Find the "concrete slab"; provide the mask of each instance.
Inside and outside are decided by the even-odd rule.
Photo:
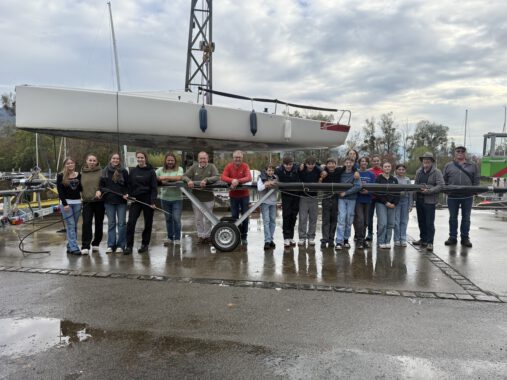
[[[452,246],[445,246],[444,242],[448,237],[448,210],[437,210],[436,219],[436,232],[434,248],[434,253],[461,274],[482,290],[488,291],[503,296],[507,296],[507,278],[506,274],[507,268],[507,211],[482,210],[472,210],[470,238],[473,244],[473,248],[467,248],[460,245]],[[409,234],[417,239],[418,235],[417,220],[413,211],[409,223]]]
[[[18,248],[19,242],[18,234],[22,237],[41,225],[8,226],[0,230],[0,266],[6,267],[39,268],[114,277],[123,276],[152,276],[187,279],[214,279],[264,283],[299,284],[301,289],[311,285],[313,290],[323,285],[338,288],[370,289],[395,291],[399,294],[439,293],[444,294],[467,294],[465,287],[477,285],[482,291],[491,291],[500,295],[507,295],[507,280],[503,272],[507,261],[499,247],[507,245],[507,237],[504,232],[506,219],[491,212],[474,212],[472,218],[474,225],[472,236],[474,247],[466,251],[460,247],[453,248],[445,247],[447,210],[439,210],[437,214],[437,233],[434,257],[412,247],[394,247],[389,251],[378,251],[375,247],[365,250],[355,250],[352,242],[352,249],[336,252],[331,248],[309,247],[282,248],[281,215],[279,215],[276,236],[277,247],[272,251],[264,252],[262,223],[258,215],[253,215],[250,222],[248,246],[239,246],[234,252],[227,253],[217,252],[211,245],[197,245],[192,212],[183,212],[184,237],[180,246],[163,247],[162,241],[165,237],[165,225],[162,213],[157,213],[149,253],[141,255],[136,252],[129,256],[105,253],[105,241],[101,244],[99,252],[84,256],[67,256],[65,246],[65,235],[55,232],[63,226],[56,224],[36,232],[24,241],[24,247],[30,251],[47,250],[49,254],[29,254],[24,256]],[[417,222],[413,211],[410,218],[409,233],[412,237],[418,237]],[[136,239],[138,245],[143,224],[141,218],[138,224]],[[53,222],[55,218],[46,218],[44,223]],[[462,275],[470,280],[464,282]]]

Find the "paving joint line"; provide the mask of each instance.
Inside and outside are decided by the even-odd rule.
[[[455,283],[459,286],[468,294],[474,297],[480,297],[487,298],[492,297],[500,300],[499,296],[491,292],[481,288],[460,272],[441,258],[434,252],[430,252],[424,249],[410,243],[412,247],[422,254],[425,257],[436,267]]]
[[[507,303],[507,297],[486,294],[482,291],[462,293],[432,292],[405,290],[384,289],[330,285],[319,285],[304,283],[291,283],[264,281],[240,280],[205,278],[178,277],[109,272],[82,272],[78,270],[64,270],[48,268],[31,268],[14,266],[12,267],[0,267],[0,272],[12,272],[42,274],[62,275],[82,277],[109,278],[119,278],[146,281],[190,283],[210,285],[216,285],[226,287],[241,287],[271,289],[279,291],[284,290],[322,291],[342,293],[376,295],[405,297],[408,298],[444,299],[462,301],[489,302],[496,303]]]

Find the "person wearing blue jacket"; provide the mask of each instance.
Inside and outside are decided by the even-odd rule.
[[[130,206],[127,227],[127,237],[126,235],[127,245],[124,254],[127,255],[131,254],[133,249],[135,228],[137,220],[143,211],[144,221],[144,229],[142,233],[142,239],[141,246],[138,250],[139,254],[147,252],[151,237],[155,204],[157,196],[157,177],[154,169],[148,162],[147,155],[143,152],[136,152],[136,158],[138,165],[130,171],[128,185],[129,197],[134,198],[134,202]]]
[[[369,247],[369,243],[365,240],[368,226],[369,216],[372,199],[371,193],[365,189],[361,189],[357,196],[354,219],[353,225],[354,224],[356,248],[361,249]],[[375,175],[368,169],[369,161],[369,157],[365,156],[359,159],[359,169],[358,171],[362,185],[375,182]]]
[[[353,168],[355,163],[353,159],[347,156],[344,163],[345,169],[341,174],[341,183],[351,183],[354,185],[349,189],[338,194],[338,222],[336,232],[336,242],[335,249],[340,251],[343,247],[350,248],[349,240],[351,232],[351,228],[354,218],[355,210],[355,206],[357,198],[357,194],[360,190],[361,182],[359,174]]]

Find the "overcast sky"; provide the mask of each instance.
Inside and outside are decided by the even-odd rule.
[[[216,90],[260,97],[274,97],[292,102],[351,109],[353,130],[361,130],[366,119],[392,111],[397,124],[413,128],[418,121],[425,119],[448,126],[456,143],[463,143],[465,109],[469,109],[467,146],[477,153],[482,149],[482,135],[489,131],[501,132],[504,121],[504,107],[507,103],[507,2],[480,0],[363,1],[351,0],[214,0],[213,5],[213,38],[216,48],[213,58],[213,85]],[[50,85],[115,90],[108,9],[106,1],[90,0],[47,1],[23,0],[0,0],[0,30],[1,36],[0,93],[12,91],[19,84]],[[129,91],[171,90],[184,89],[190,5],[190,0],[147,1],[113,0],[112,7],[119,52],[122,89]],[[214,104],[226,103],[221,98],[215,97]]]

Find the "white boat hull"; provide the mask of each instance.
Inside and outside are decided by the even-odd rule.
[[[199,116],[200,104],[153,95],[31,86],[17,86],[16,91],[16,126],[24,130],[54,135],[79,138],[149,147],[158,147],[196,151],[197,150],[283,150],[313,148],[329,148],[338,146],[344,143],[350,127],[345,125],[324,123],[319,121],[291,117],[290,135],[285,125],[286,116],[257,112],[257,132],[254,136],[250,129],[250,111],[207,105],[207,128],[204,133],[199,127]]]

